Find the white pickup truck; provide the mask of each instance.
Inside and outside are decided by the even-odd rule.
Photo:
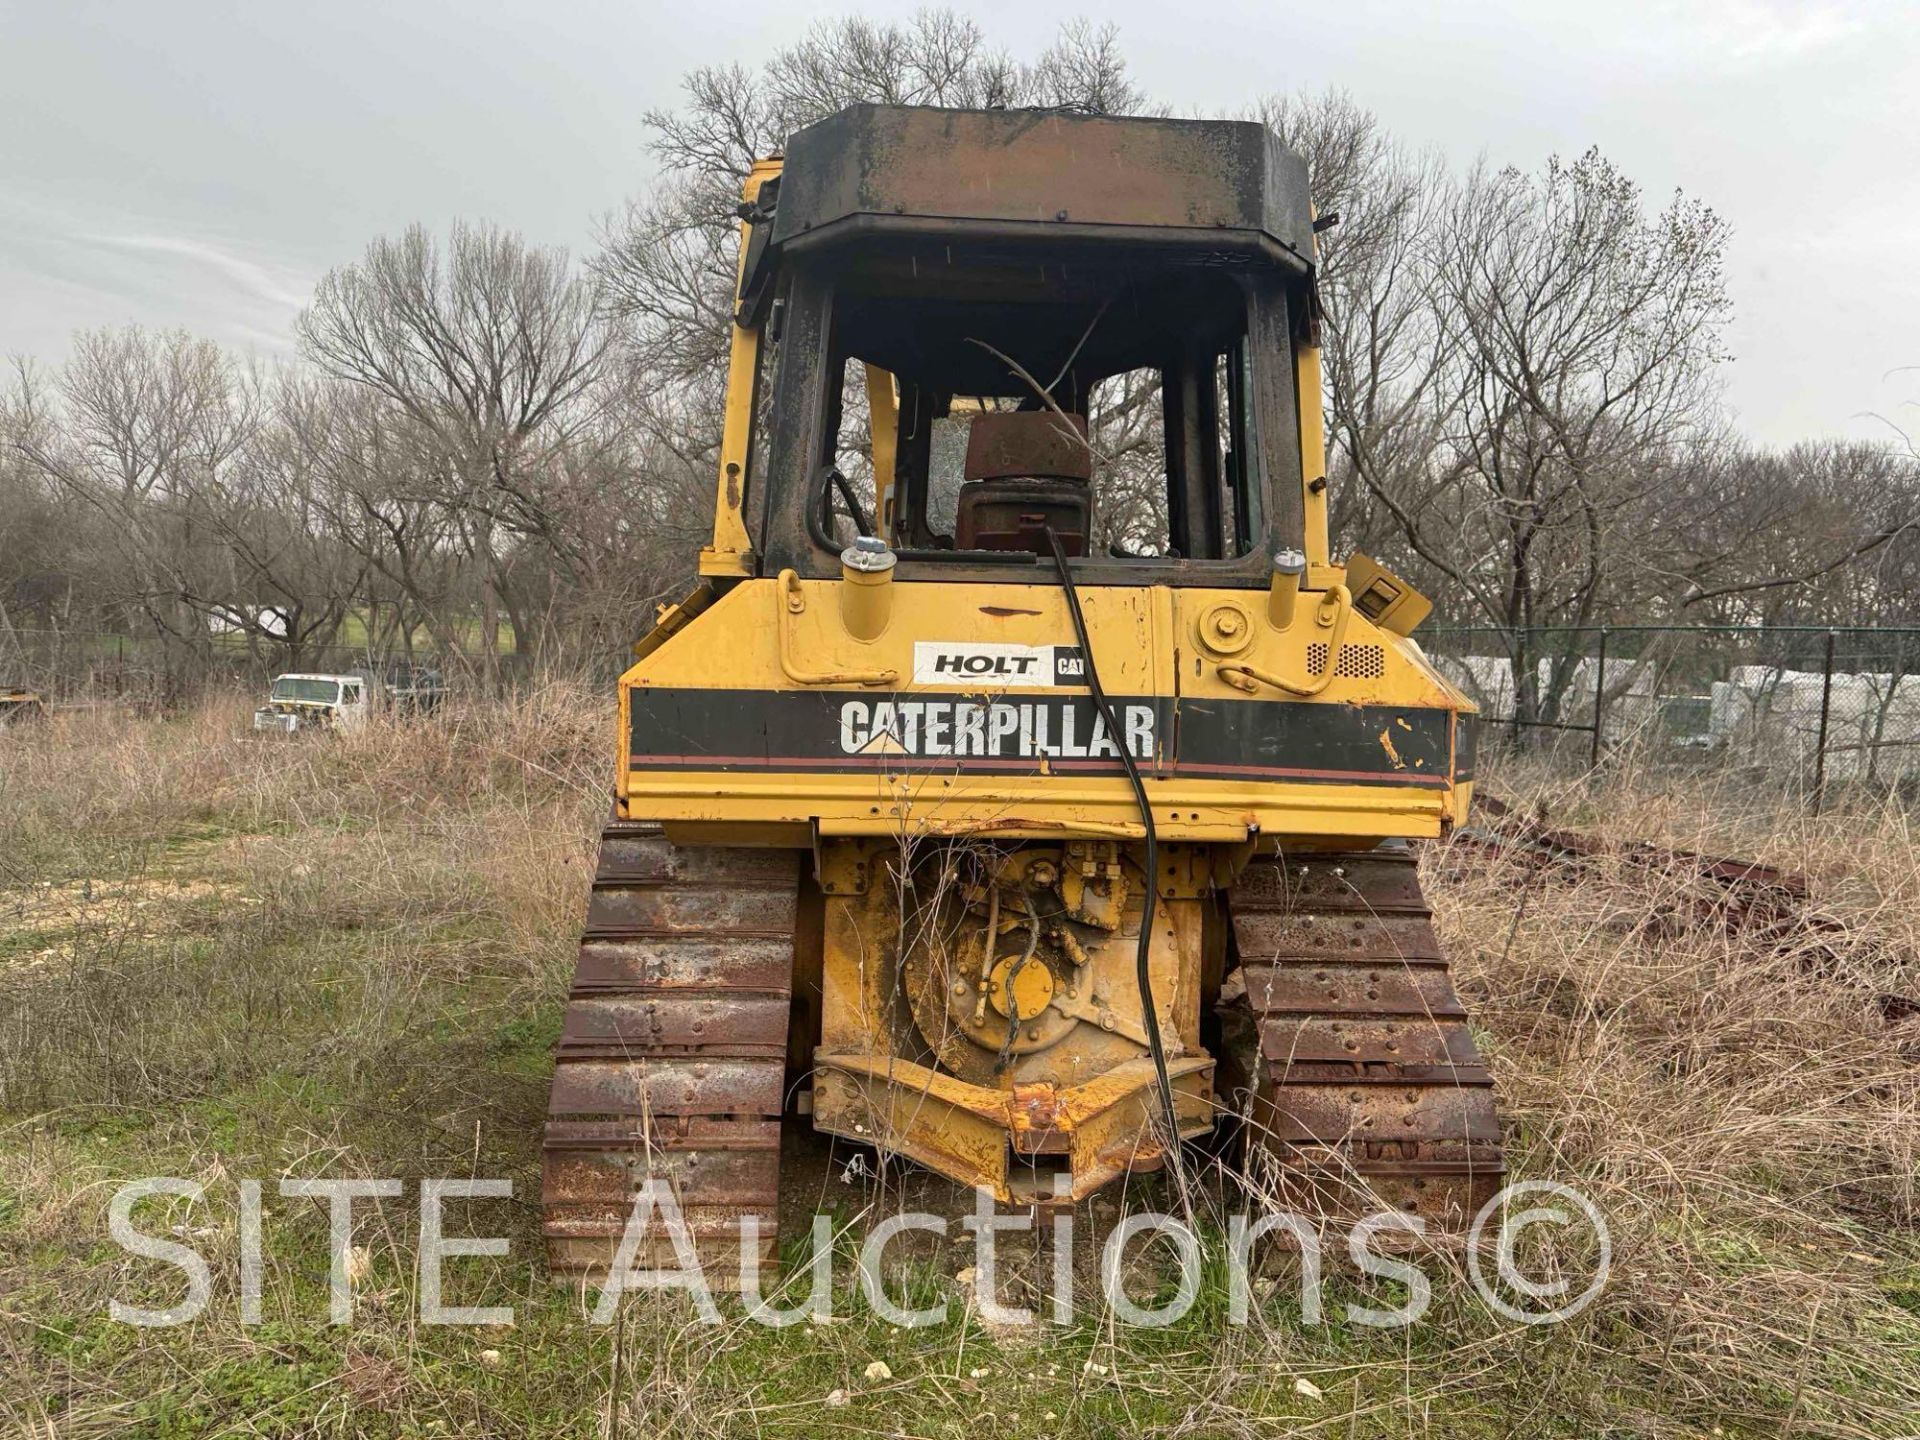
[[[354,672],[345,674],[284,674],[274,678],[267,703],[254,712],[253,727],[255,731],[278,731],[289,734],[316,729],[350,731],[362,727],[378,701],[379,681],[367,672]]]
[[[363,727],[374,710],[389,709],[398,714],[423,714],[435,710],[447,691],[438,671],[405,661],[389,666],[384,678],[364,669],[340,673],[287,673],[274,678],[267,703],[254,711],[253,730],[288,733],[320,729],[350,731]]]

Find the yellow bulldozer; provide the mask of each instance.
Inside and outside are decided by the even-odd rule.
[[[1258,123],[858,105],[802,130],[746,179],[713,532],[688,598],[662,611],[619,683],[619,770],[560,1041],[544,1140],[544,1225],[556,1273],[604,1270],[648,1181],[666,1182],[710,1272],[733,1273],[745,1216],[774,1260],[783,1127],[810,1127],[917,1163],[1012,1206],[1074,1202],[1231,1124],[1251,1157],[1327,1205],[1344,1191],[1456,1229],[1497,1189],[1503,1165],[1492,1091],[1424,906],[1408,841],[1441,835],[1466,816],[1473,771],[1473,708],[1409,638],[1429,604],[1376,562],[1330,555],[1312,214],[1304,162]],[[633,1263],[676,1266],[657,1226]]]

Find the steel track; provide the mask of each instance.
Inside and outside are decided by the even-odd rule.
[[[607,1272],[644,1184],[664,1180],[682,1211],[710,1285],[737,1275],[742,1217],[758,1216],[762,1264],[776,1257],[780,1140],[799,864],[790,850],[674,847],[654,825],[614,820],[603,828],[580,953],[560,1038],[543,1145],[542,1200],[550,1266],[556,1274]],[[677,1268],[666,1230],[657,1221],[646,1230],[631,1265],[637,1270]]]
[[[1226,1034],[1227,1101],[1247,1125],[1249,1178],[1295,1211],[1353,1217],[1389,1208],[1420,1216],[1432,1234],[1460,1233],[1503,1182],[1504,1164],[1491,1080],[1476,1048],[1422,894],[1413,855],[1402,845],[1367,851],[1257,859],[1230,888],[1228,900],[1240,982],[1224,991],[1220,1011]]]

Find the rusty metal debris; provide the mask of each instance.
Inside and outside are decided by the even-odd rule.
[[[1452,845],[1455,853],[1499,855],[1546,874],[1580,875],[1604,861],[1677,881],[1662,905],[1638,922],[1642,933],[1659,937],[1702,926],[1720,929],[1765,951],[1792,958],[1802,969],[1836,981],[1857,973],[1863,956],[1857,928],[1815,906],[1808,877],[1748,859],[1707,854],[1639,841],[1617,841],[1551,826],[1520,813],[1493,796],[1476,793],[1473,804],[1492,823],[1456,830]],[[1870,1001],[1889,1025],[1920,1016],[1920,996],[1873,990]],[[1879,950],[1881,942],[1870,936],[1865,943],[1868,952]]]

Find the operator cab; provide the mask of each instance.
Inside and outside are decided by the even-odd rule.
[[[835,576],[840,549],[862,534],[883,540],[900,558],[902,578],[1003,579],[1029,577],[1056,537],[1084,582],[1265,586],[1275,551],[1305,549],[1302,452],[1295,358],[1310,337],[1312,228],[1302,163],[1256,124],[857,106],[793,136],[782,176],[763,187],[741,280],[741,322],[762,325],[755,432],[742,489],[760,571]]]

